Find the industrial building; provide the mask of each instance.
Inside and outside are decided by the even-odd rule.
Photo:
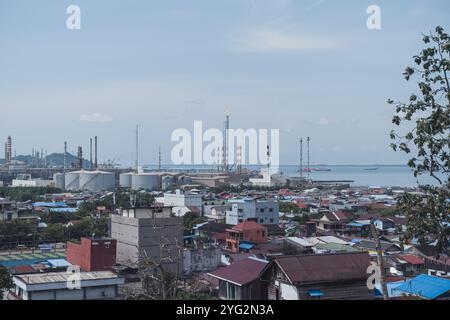
[[[143,255],[158,262],[162,259],[171,260],[164,263],[168,270],[175,272],[181,271],[183,242],[183,218],[173,217],[171,207],[152,207],[150,208],[129,208],[121,209],[120,215],[111,215],[111,237],[117,240],[117,263],[134,268],[136,268],[139,260]]]
[[[9,300],[98,300],[115,299],[118,295],[118,286],[124,284],[124,279],[110,271],[102,271],[98,272],[82,272],[77,274],[70,272],[57,272],[17,275],[13,277],[14,291],[10,292],[8,296]],[[79,288],[72,288],[71,285],[74,280],[79,282]]]

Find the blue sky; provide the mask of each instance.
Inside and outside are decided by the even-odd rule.
[[[388,98],[406,99],[414,87],[404,81],[401,73],[421,47],[421,33],[440,25],[449,30],[450,2],[443,0],[400,0],[396,1],[334,0],[196,0],[190,1],[42,0],[38,1],[0,0],[0,138],[13,135],[15,151],[19,154],[31,153],[33,147],[46,149],[50,152],[61,152],[64,139],[69,142],[69,151],[75,151],[78,144],[88,148],[89,137],[98,135],[100,140],[100,160],[118,158],[123,165],[131,165],[134,160],[134,127],[138,122],[141,127],[141,163],[156,164],[158,144],[163,145],[163,162],[170,162],[170,133],[177,128],[193,129],[193,120],[203,120],[206,127],[221,128],[225,109],[229,106],[232,126],[236,128],[279,128],[281,141],[281,163],[294,164],[298,162],[298,142],[300,137],[309,135],[312,139],[312,163],[340,164],[403,163],[405,158],[389,149],[392,109],[385,103]],[[71,3],[81,6],[82,30],[71,31],[66,28],[66,9]],[[381,7],[382,30],[372,31],[366,29],[367,7],[373,3]]]

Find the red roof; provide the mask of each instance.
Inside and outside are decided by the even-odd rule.
[[[417,256],[411,255],[399,255],[399,258],[406,261],[407,262],[413,265],[422,265],[424,264],[424,260],[421,258]]]
[[[213,277],[242,286],[258,279],[261,273],[268,263],[262,261],[249,258],[242,260],[238,261],[231,265],[217,270],[213,272],[208,274]]]
[[[242,232],[245,230],[252,230],[256,229],[265,230],[267,229],[262,225],[253,221],[246,221],[244,222],[239,224],[233,227],[232,229],[236,231],[240,231]]]

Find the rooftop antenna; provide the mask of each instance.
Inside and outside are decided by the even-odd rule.
[[[310,165],[310,137],[307,137],[307,161],[308,175],[308,179],[310,182],[310,174],[311,170]]]
[[[135,168],[136,172],[138,172],[139,166],[139,125],[136,125],[136,139],[135,143],[136,151]]]
[[[300,180],[303,180],[303,138],[301,138],[300,141],[300,170],[299,168],[300,174]]]

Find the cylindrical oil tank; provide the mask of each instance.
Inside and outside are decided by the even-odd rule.
[[[80,171],[72,171],[74,172],[70,172],[66,173],[65,178],[65,189],[68,190],[79,190],[80,188]]]
[[[150,190],[159,190],[160,188],[160,175],[156,174],[146,173],[142,173],[138,174],[134,174],[132,177],[132,189],[137,190],[141,189]]]
[[[131,188],[132,186],[132,177],[134,173],[133,172],[129,172],[127,173],[121,173],[119,177],[119,183],[120,187],[127,188]]]
[[[53,176],[53,181],[55,185],[55,187],[60,189],[63,190],[65,189],[65,177],[64,173],[55,173]]]
[[[96,191],[107,190],[111,190],[115,188],[115,177],[114,173],[99,171],[83,171],[80,175],[80,190]]]

